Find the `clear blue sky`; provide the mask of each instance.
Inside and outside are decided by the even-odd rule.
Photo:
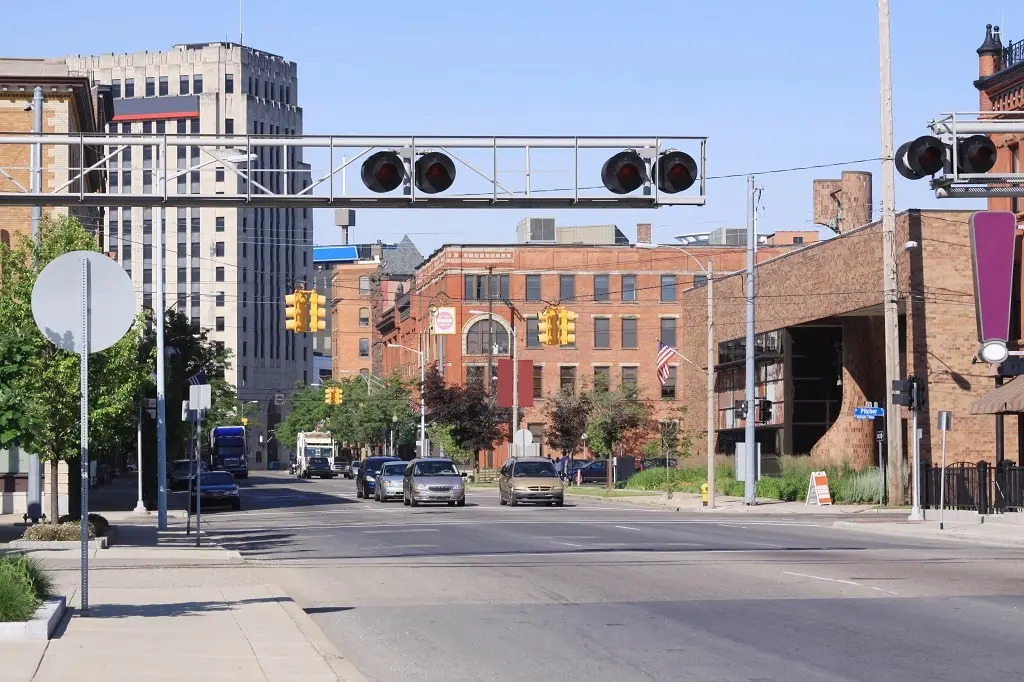
[[[524,0],[503,4],[469,0],[368,2],[245,0],[244,42],[298,62],[306,133],[399,134],[708,135],[708,175],[743,173],[876,157],[880,155],[879,124],[877,9],[875,1],[739,0],[637,3],[587,2],[583,0]],[[985,23],[1002,24],[1004,43],[1024,37],[1024,8],[1008,0],[968,3],[945,0],[893,0],[892,33],[896,144],[925,133],[925,122],[945,110],[976,110],[977,47],[982,43]],[[65,0],[50,0],[5,8],[7,30],[2,50],[10,57],[165,50],[175,43],[238,38],[238,0],[177,0],[173,3],[87,4]],[[617,223],[632,239],[636,222],[652,222],[656,239],[745,223],[745,179],[710,180],[707,206],[646,210],[527,212],[500,210],[452,211],[419,210],[361,211],[354,238],[394,240],[408,232],[426,254],[445,241],[513,241],[515,224],[525,215],[554,215],[560,224]],[[811,226],[811,179],[838,176],[838,168],[765,175],[761,231]],[[924,180],[913,184],[897,176],[897,207],[969,208],[978,203],[934,199]],[[318,211],[316,240],[334,242],[330,211]],[[857,166],[875,173],[875,216],[881,199],[878,161]]]

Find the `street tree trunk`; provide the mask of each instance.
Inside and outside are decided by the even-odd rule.
[[[49,519],[50,523],[58,523],[59,517],[59,500],[58,495],[59,487],[58,482],[59,460],[55,459],[51,459],[49,463],[50,467],[50,505]]]

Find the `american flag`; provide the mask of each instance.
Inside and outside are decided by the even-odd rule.
[[[204,369],[200,369],[198,373],[190,377],[188,381],[190,385],[200,385],[207,384],[207,378]]]
[[[659,340],[659,351],[657,359],[657,374],[661,385],[664,386],[670,376],[669,366],[670,361],[677,352]]]

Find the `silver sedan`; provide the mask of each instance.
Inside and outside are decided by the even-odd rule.
[[[464,479],[466,474],[459,471],[454,462],[446,458],[416,458],[410,462],[405,471],[403,486],[403,503],[408,506],[416,506],[421,503],[430,503],[447,502],[449,506],[464,506],[466,502]]]

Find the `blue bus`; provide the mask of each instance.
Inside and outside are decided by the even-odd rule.
[[[248,477],[247,461],[248,457],[246,433],[244,426],[219,426],[213,428],[211,432],[211,443],[212,465],[213,469],[232,473],[236,479]]]

